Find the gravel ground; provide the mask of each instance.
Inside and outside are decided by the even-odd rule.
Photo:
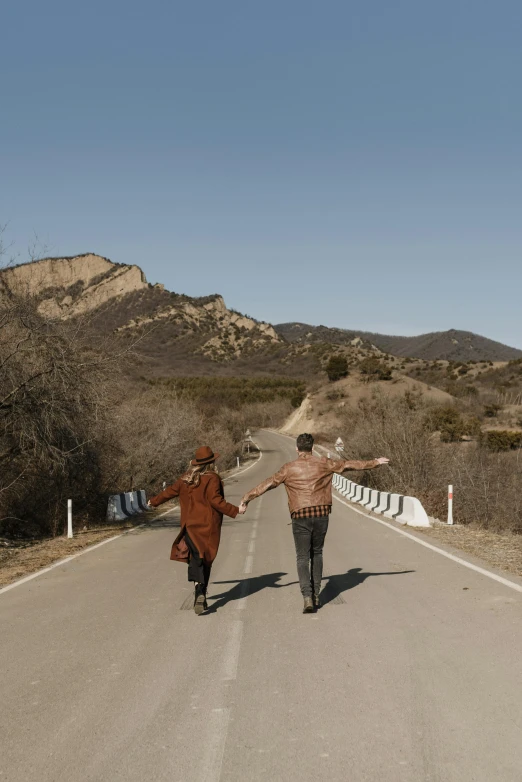
[[[483,560],[487,564],[493,567],[515,575],[522,576],[522,536],[518,535],[499,534],[470,525],[466,526],[456,525],[450,526],[438,523],[429,529],[421,528],[416,529],[417,532],[454,547]]]

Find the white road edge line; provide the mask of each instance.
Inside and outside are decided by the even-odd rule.
[[[334,494],[333,498],[353,511],[371,520],[376,522],[401,535],[455,562],[492,579],[517,591],[522,593],[522,586],[492,572],[473,564],[470,562],[440,548],[422,540],[417,537],[382,520],[369,515],[354,507]]]
[[[252,572],[253,564],[253,559],[252,555],[248,555],[246,559],[244,568],[243,573],[248,574]]]
[[[353,503],[348,503],[334,494],[334,498],[339,502],[355,512],[378,523],[411,540],[463,566],[500,583],[514,590],[522,593],[522,585],[516,583],[485,569],[471,563],[438,547],[426,542],[411,534],[390,524],[385,521],[369,515],[354,507]],[[268,434],[275,434],[287,439],[294,439],[288,435],[266,429]]]
[[[230,479],[242,474],[246,472],[259,463],[263,457],[263,453],[261,449],[258,445],[254,440],[251,441],[255,444],[259,451],[259,455],[257,459],[251,464],[244,468],[234,472],[230,475],[223,479],[223,483]]]
[[[62,565],[66,564],[75,559],[127,534],[145,526],[145,524],[141,524],[112,537],[106,539],[96,544],[86,547],[79,552],[66,558],[53,563],[53,564],[34,573],[20,579],[4,587],[0,588],[0,594],[7,592],[14,588],[30,581]]]

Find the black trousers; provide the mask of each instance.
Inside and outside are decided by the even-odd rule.
[[[202,588],[203,593],[206,593],[211,571],[211,565],[207,565],[201,558],[197,549],[191,540],[186,530],[184,537],[190,552],[190,557],[188,565],[188,580],[194,582]]]
[[[296,551],[298,575],[302,597],[310,597],[314,594],[319,595],[321,584],[323,568],[323,549],[329,521],[329,516],[315,518],[299,519],[292,519],[292,526]]]

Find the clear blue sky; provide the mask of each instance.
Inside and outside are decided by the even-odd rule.
[[[402,334],[463,327],[522,348],[522,46],[522,3],[518,0],[323,0],[233,0],[178,2],[12,0],[2,11],[0,115],[0,219],[22,257],[34,231],[57,255],[93,251],[119,262],[140,264],[151,281],[194,296],[222,292],[228,305],[271,322],[295,320]]]

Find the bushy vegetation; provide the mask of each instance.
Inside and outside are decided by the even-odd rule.
[[[426,424],[431,431],[439,431],[443,442],[458,442],[467,436],[475,437],[480,435],[481,429],[480,420],[472,416],[466,416],[453,405],[447,405],[433,406],[428,412],[426,416]]]
[[[348,363],[346,357],[342,355],[332,355],[325,368],[328,378],[331,382],[339,380],[347,376],[349,372],[348,369]]]
[[[160,386],[174,392],[179,399],[196,401],[200,404],[214,408],[225,407],[238,410],[247,405],[260,403],[264,404],[281,401],[288,401],[294,407],[299,407],[305,396],[306,390],[306,385],[303,381],[291,378],[279,377],[176,377],[174,378],[162,378],[148,381],[151,386]]]
[[[371,400],[363,399],[356,409],[347,409],[342,415],[342,435],[348,457],[366,459],[386,454],[391,460],[389,467],[367,473],[365,480],[375,488],[419,497],[430,515],[444,520],[446,512],[446,493],[448,484],[454,484],[455,503],[454,508],[456,522],[473,523],[495,530],[522,533],[522,499],[520,488],[522,481],[522,451],[493,451],[478,441],[464,444],[453,442],[444,443],[433,430],[433,420],[441,420],[441,413],[428,404],[419,396],[415,399],[403,397],[392,398],[376,393]],[[454,422],[454,416],[446,411],[444,421]]]
[[[103,523],[108,494],[140,488],[155,493],[165,481],[170,482],[184,470],[198,445],[209,444],[222,455],[217,467],[225,469],[234,463],[247,427],[277,426],[302,399],[305,385],[300,381],[284,379],[189,378],[152,384],[148,389],[126,380],[124,370],[132,356],[132,346],[109,340],[93,349],[85,321],[50,321],[39,314],[35,299],[0,289],[0,537],[35,537],[59,535],[64,531],[67,499],[72,498],[76,524]]]
[[[359,365],[359,370],[364,379],[368,382],[382,380],[391,380],[392,376],[392,369],[384,362],[376,357],[370,356],[361,361]]]
[[[522,448],[522,432],[501,430],[490,430],[482,433],[481,436],[481,442],[485,448],[496,452],[513,450]]]

